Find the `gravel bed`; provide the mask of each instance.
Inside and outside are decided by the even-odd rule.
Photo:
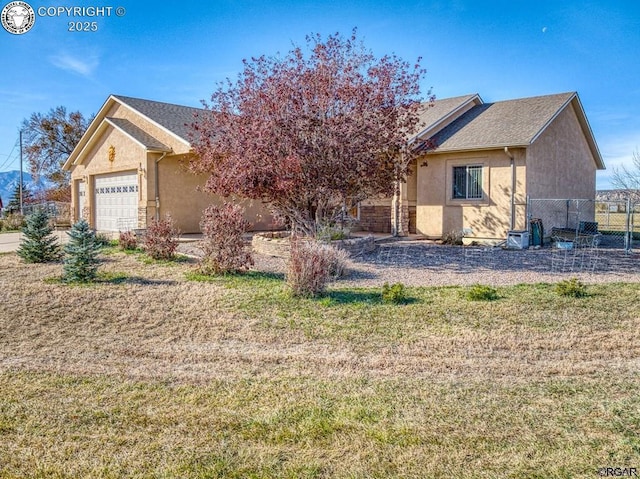
[[[506,250],[499,248],[465,247],[439,245],[424,241],[410,241],[406,240],[379,244],[374,252],[353,258],[347,275],[333,282],[332,287],[379,287],[386,282],[390,283],[401,282],[409,286],[433,286],[466,285],[479,283],[497,286],[525,283],[552,282],[575,277],[586,283],[621,282],[640,282],[640,255],[637,251],[630,255],[619,249],[596,249],[560,250],[548,248],[523,250]],[[286,261],[280,258],[254,254],[255,270],[268,272],[285,273]],[[197,256],[202,255],[196,243],[180,244],[180,252]]]

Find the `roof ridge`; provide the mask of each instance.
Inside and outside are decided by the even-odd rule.
[[[194,121],[196,117],[206,110],[199,108],[183,105],[139,98],[116,95],[111,95],[111,98],[123,105],[135,111],[157,126],[163,129],[187,145],[190,145],[189,130],[189,125]]]
[[[529,100],[533,100],[545,98],[558,97],[566,96],[568,100],[568,98],[576,94],[576,91],[569,92],[564,92],[551,94],[537,95],[525,97],[509,99],[492,101],[484,102],[488,105],[491,104],[502,103],[515,102]]]
[[[433,139],[437,143],[436,151],[446,151],[491,148],[506,146],[528,146],[565,107],[577,95],[576,91],[489,102],[475,106],[434,135]]]
[[[112,94],[110,96],[114,97],[127,103],[126,100],[132,100],[150,103],[160,104],[164,105],[181,107],[182,108],[189,108],[199,110],[204,110],[204,108],[191,106],[168,102],[137,97],[128,96],[124,95]]]

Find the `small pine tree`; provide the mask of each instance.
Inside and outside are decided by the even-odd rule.
[[[68,243],[64,248],[65,256],[63,263],[63,280],[67,282],[90,282],[95,279],[99,263],[98,254],[101,247],[96,238],[95,232],[91,230],[86,220],[82,219],[75,223],[68,233],[70,239]]]
[[[20,186],[21,185],[17,184],[14,189],[12,196],[6,207],[7,214],[16,213],[20,212]],[[31,192],[26,185],[23,184],[22,196],[23,200],[23,205],[31,202],[33,196]]]
[[[32,263],[41,263],[55,261],[60,258],[60,247],[56,237],[52,234],[52,228],[49,223],[49,217],[44,211],[37,211],[27,218],[26,225],[23,230],[23,238],[19,247],[17,253],[25,262]]]

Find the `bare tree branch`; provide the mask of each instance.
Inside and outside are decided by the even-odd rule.
[[[43,178],[53,184],[53,190],[59,190],[61,197],[56,199],[69,199],[69,173],[62,170],[62,166],[75,147],[86,130],[93,117],[87,119],[79,112],[72,112],[68,114],[65,107],[59,106],[49,111],[46,115],[41,113],[34,113],[27,119],[23,120],[22,125],[24,149],[31,174],[36,180]]]
[[[614,168],[612,178],[612,185],[617,189],[623,190],[623,192],[630,198],[634,204],[640,204],[640,151],[637,150],[633,152],[631,166],[621,165],[620,167]]]

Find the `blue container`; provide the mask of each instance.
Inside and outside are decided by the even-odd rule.
[[[530,229],[531,233],[530,237],[531,245],[534,246],[543,246],[544,238],[544,231],[542,221],[543,220],[535,218],[530,220]]]

